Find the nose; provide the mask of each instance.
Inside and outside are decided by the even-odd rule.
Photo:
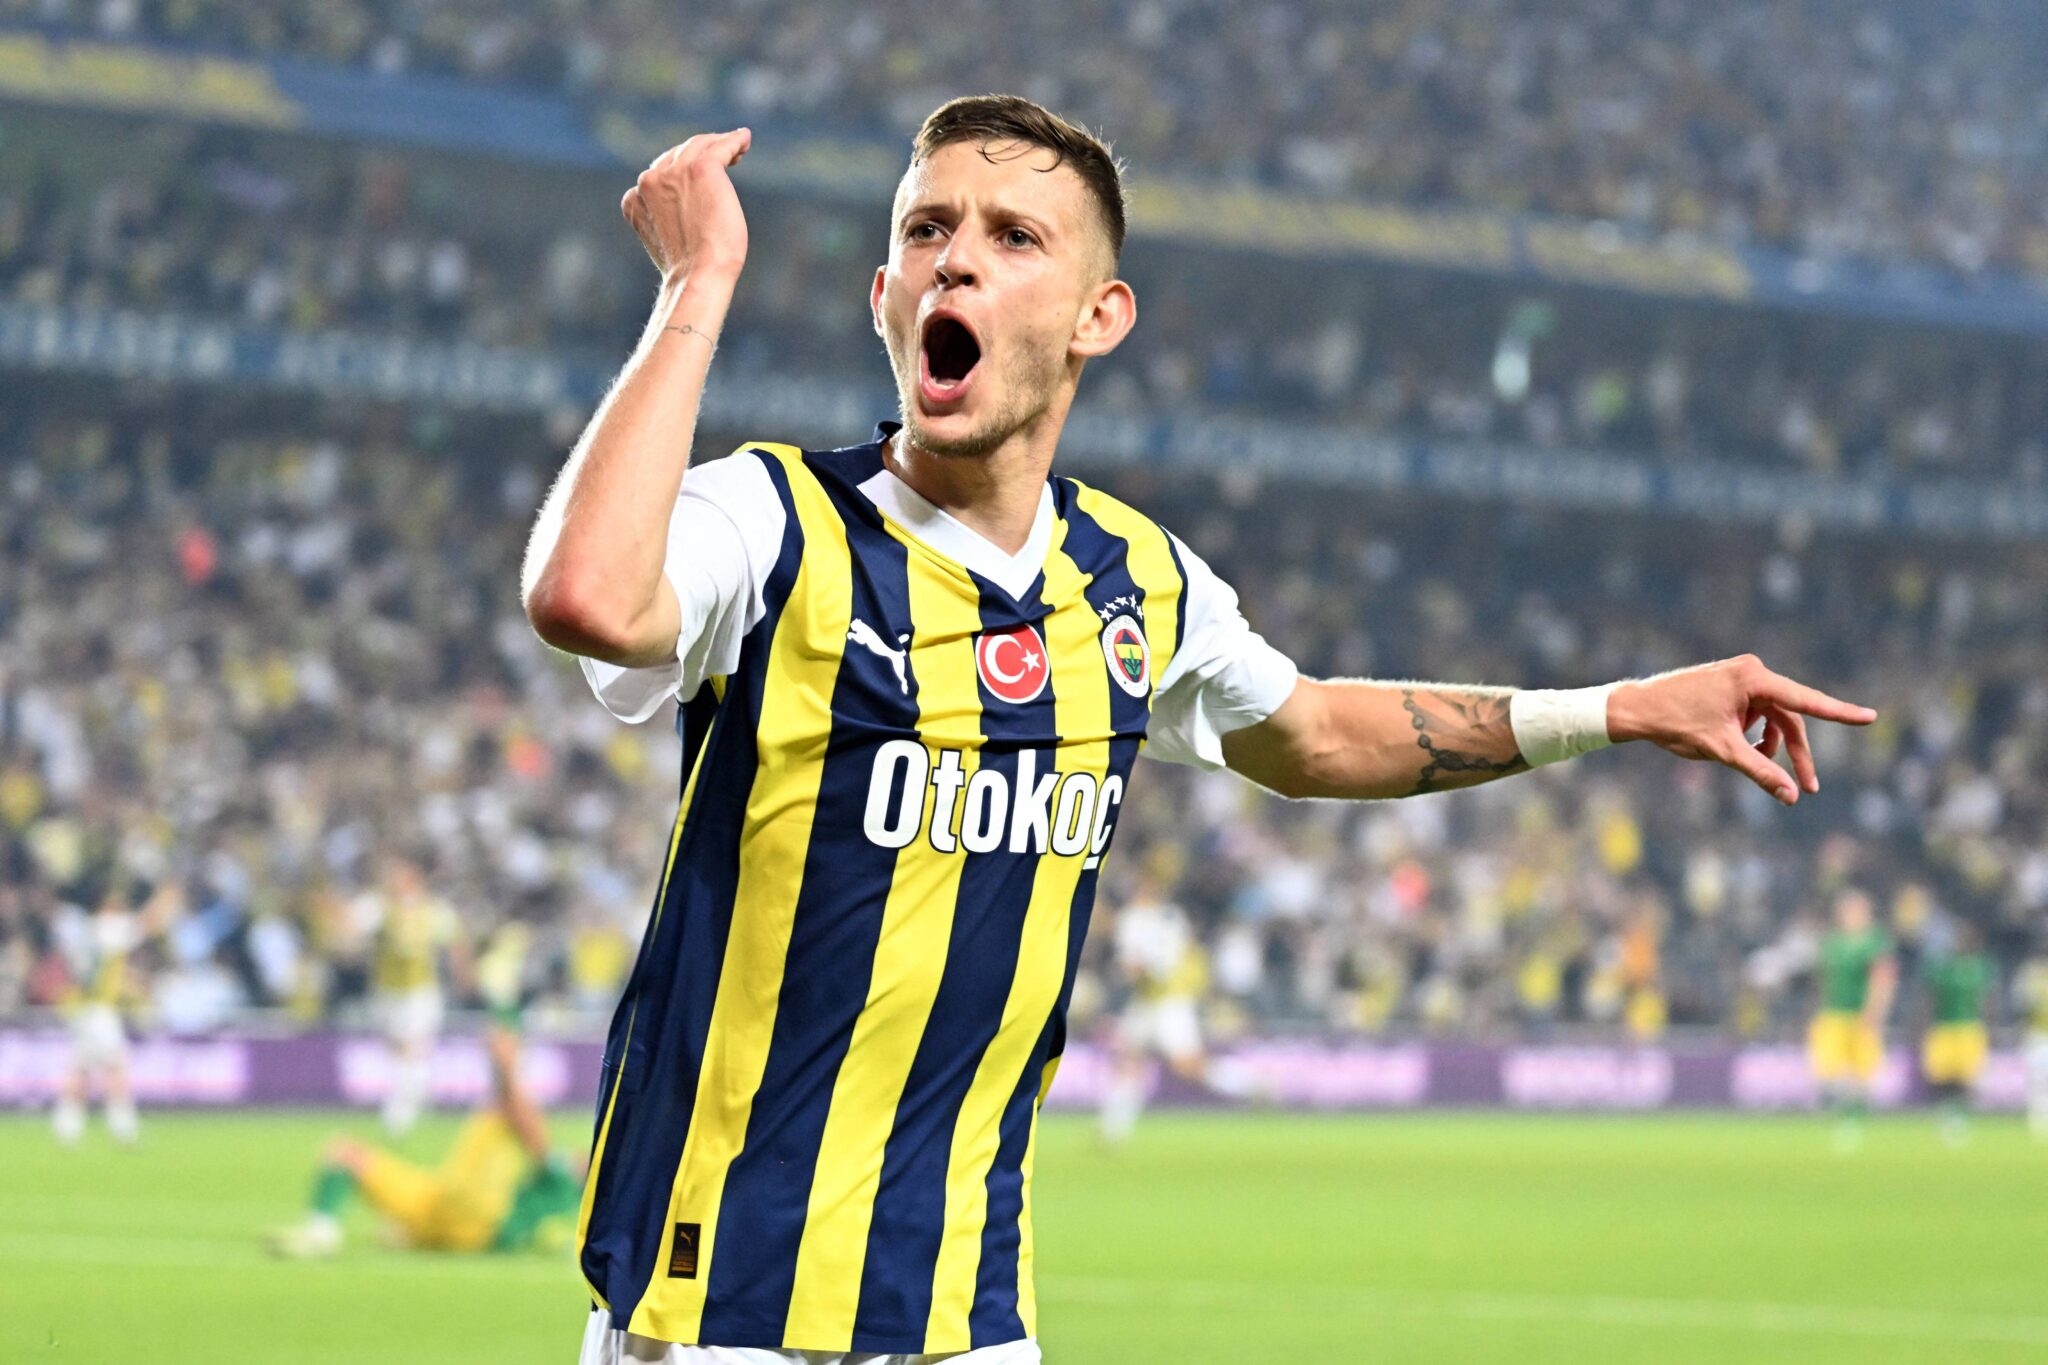
[[[962,247],[965,233],[955,233],[949,240],[935,263],[935,273],[938,281],[943,287],[972,286],[978,278],[978,270],[972,249]]]

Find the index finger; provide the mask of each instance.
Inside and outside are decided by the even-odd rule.
[[[718,136],[716,140],[716,153],[722,163],[728,166],[736,164],[750,148],[752,136],[751,128],[741,127]]]
[[[1783,676],[1766,671],[1763,679],[1753,690],[1753,697],[1779,704],[1816,718],[1854,725],[1867,725],[1875,721],[1877,713],[1873,708],[1847,702]]]

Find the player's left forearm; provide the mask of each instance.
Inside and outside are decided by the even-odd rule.
[[[1865,1012],[1866,1022],[1872,1027],[1881,1029],[1888,1018],[1896,995],[1897,981],[1896,964],[1888,959],[1873,968],[1870,979]]]
[[[1234,770],[1286,796],[1367,799],[1401,797],[1472,786],[1528,770],[1508,718],[1512,688],[1417,682],[1304,681],[1268,723],[1224,736],[1225,757]]]
[[[1514,689],[1411,682],[1301,681],[1286,703],[1264,721],[1223,736],[1224,757],[1232,769],[1284,795],[1300,797],[1396,797],[1471,786],[1621,741],[1646,740],[1682,758],[1716,761],[1741,772],[1787,806],[1820,787],[1806,731],[1807,716],[1858,726],[1875,722],[1875,710],[1834,698],[1767,669],[1755,655],[1744,655],[1608,687],[1519,696]],[[1774,760],[1782,748],[1795,770],[1789,773]],[[1762,739],[1750,742],[1746,731],[1762,720]],[[1531,747],[1525,751],[1517,739],[1517,726]]]

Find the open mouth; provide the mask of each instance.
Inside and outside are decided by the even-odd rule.
[[[927,386],[935,398],[944,399],[958,394],[981,358],[981,346],[970,328],[957,318],[942,315],[931,318],[925,329],[923,341],[923,365]]]

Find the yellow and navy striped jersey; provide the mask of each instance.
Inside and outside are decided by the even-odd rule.
[[[1164,1000],[1199,1000],[1208,988],[1208,959],[1185,914],[1176,904],[1140,899],[1120,908],[1114,919],[1113,945],[1118,962],[1132,975],[1135,999],[1148,1003]]]
[[[616,1327],[666,1341],[736,1347],[892,1353],[958,1352],[1034,1334],[1030,1176],[1038,1107],[1065,1045],[1065,1015],[1102,860],[1150,717],[1154,685],[1176,653],[1187,581],[1174,541],[1152,521],[1072,479],[1052,480],[1054,530],[1042,573],[1020,597],[936,550],[881,512],[859,489],[884,467],[881,441],[827,453],[760,445],[732,458],[761,461],[784,511],[781,545],[735,664],[682,707],[686,775],[667,865],[637,961],[609,1034],[591,1171],[579,1220],[580,1269]]]
[[[440,953],[456,936],[458,924],[453,908],[429,894],[385,893],[376,935],[375,979],[378,990],[396,993],[431,987],[438,983]]]
[[[2038,956],[2023,964],[2018,978],[2016,994],[2019,1002],[2025,1009],[2030,1030],[2048,1035],[2048,956]]]
[[[71,981],[59,1003],[66,1011],[89,1007],[124,1011],[137,1002],[139,984],[131,967],[132,956],[148,938],[140,916],[130,911],[106,908],[64,919],[59,923],[59,941],[71,972]]]

